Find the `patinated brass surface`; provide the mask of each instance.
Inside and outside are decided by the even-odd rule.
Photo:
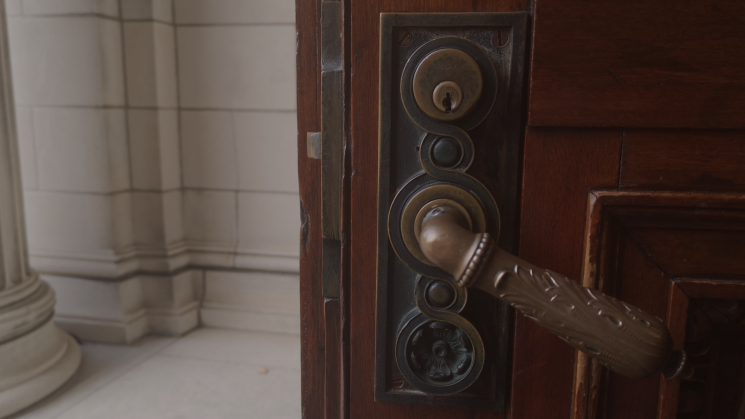
[[[412,86],[417,105],[430,117],[443,121],[454,121],[469,113],[474,107],[481,96],[484,83],[482,74],[476,61],[468,53],[456,48],[443,48],[430,53],[420,62],[415,71]]]
[[[463,219],[464,225],[462,226],[470,231],[473,231],[473,222],[471,216],[466,208],[456,202],[449,199],[437,199],[426,204],[418,211],[415,221],[414,232],[417,240],[419,240],[422,224],[425,218],[432,209],[446,205],[449,205],[459,212]],[[479,211],[483,215],[483,211]]]
[[[442,112],[450,114],[457,111],[463,101],[463,91],[457,83],[450,81],[444,81],[436,86],[433,92],[432,97],[434,105]]]
[[[458,166],[461,162],[463,158],[463,149],[457,140],[449,137],[442,137],[435,142],[432,148],[432,161],[439,167],[446,169],[451,169]]]
[[[461,207],[468,215],[468,219],[475,231],[486,232],[486,220],[484,212],[476,198],[462,189],[452,185],[438,184],[426,188],[414,195],[406,206],[400,219],[401,233],[403,242],[414,257],[423,263],[434,266],[421,251],[418,242],[418,231],[421,227],[421,221],[425,214],[419,210],[424,207],[430,202],[439,199],[448,199],[463,203]]]
[[[474,234],[468,226],[468,221],[461,210],[461,206],[457,202],[447,199],[440,199],[424,205],[418,212],[422,216],[420,232],[416,238],[421,251],[430,263],[452,274],[454,278],[460,278],[466,270],[473,255],[476,251],[480,242],[480,234]]]
[[[450,395],[466,390],[479,379],[485,363],[486,356],[484,342],[475,326],[459,314],[465,307],[467,300],[465,290],[459,290],[450,282],[422,277],[415,283],[414,296],[418,309],[423,313],[408,321],[397,337],[397,353],[403,355],[396,358],[399,369],[410,383],[416,383],[416,387],[432,395]],[[455,301],[445,307],[436,307],[429,298],[430,290],[439,284],[449,285],[456,294]]]
[[[379,130],[378,230],[375,361],[375,399],[380,402],[416,403],[454,407],[503,409],[508,392],[511,311],[507,305],[484,294],[460,288],[448,273],[428,263],[422,255],[414,256],[404,241],[417,243],[414,228],[417,211],[403,212],[412,199],[424,204],[438,197],[423,199],[428,189],[436,186],[459,187],[470,204],[458,199],[471,217],[474,229],[487,232],[509,250],[516,244],[521,137],[523,133],[520,121],[527,21],[525,13],[483,13],[385,14],[381,15]],[[448,49],[474,62],[481,75],[480,98],[478,80],[474,83],[456,72],[447,77],[430,78],[421,103],[430,110],[431,116],[423,111],[414,95],[414,74],[432,53]],[[510,34],[498,47],[491,41],[504,31]],[[500,222],[502,210],[505,215],[503,228]]]
[[[487,233],[475,232],[468,229],[468,223],[457,203],[440,200],[437,205],[425,206],[429,213],[423,218],[419,242],[422,253],[434,264],[457,278],[462,277],[473,259],[479,259],[479,265],[469,285],[483,290],[515,307],[528,317],[589,356],[598,359],[601,364],[622,375],[632,378],[641,378],[665,371],[671,378],[684,368],[685,355],[672,354],[672,341],[666,325],[656,317],[596,290],[584,287],[559,274],[535,266],[497,248],[491,256],[477,253]]]

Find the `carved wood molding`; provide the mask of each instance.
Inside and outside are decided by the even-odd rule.
[[[659,270],[658,281],[667,281],[663,289],[659,282],[654,295],[647,296],[648,300],[657,300],[658,312],[662,305],[665,309],[658,316],[664,316],[674,342],[675,350],[684,347],[689,297],[722,298],[737,289],[736,295],[745,297],[745,291],[735,282],[739,279],[745,280],[745,259],[738,255],[745,254],[745,194],[648,192],[592,191],[588,195],[585,234],[582,285],[600,290],[614,296],[624,285],[622,261],[629,248],[637,247],[652,271]],[[609,378],[607,370],[578,351],[575,363],[572,419],[589,419],[611,417],[606,410],[606,403],[609,397]],[[657,418],[671,418],[676,416],[680,381],[668,381],[662,378],[658,388]],[[716,283],[724,286],[712,286]]]

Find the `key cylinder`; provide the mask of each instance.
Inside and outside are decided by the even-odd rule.
[[[471,55],[457,48],[444,48],[432,52],[423,58],[415,70],[413,86],[414,96],[419,107],[424,113],[435,119],[443,121],[454,121],[468,114],[477,104],[483,89],[483,77],[478,64]]]

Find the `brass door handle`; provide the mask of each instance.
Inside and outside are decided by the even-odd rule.
[[[639,378],[663,372],[669,379],[681,375],[685,364],[685,354],[681,351],[673,351],[670,334],[665,324],[658,318],[639,309],[593,289],[586,288],[559,274],[534,266],[498,248],[488,233],[473,233],[470,228],[470,221],[467,211],[454,200],[440,199],[422,207],[416,219],[415,231],[421,252],[434,265],[451,274],[459,286],[478,288],[510,304],[531,319],[615,372],[631,378]]]

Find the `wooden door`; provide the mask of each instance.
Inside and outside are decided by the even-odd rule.
[[[563,0],[511,1],[431,1],[397,0],[328,2],[297,0],[299,169],[302,208],[301,267],[303,410],[305,418],[635,418],[742,418],[745,413],[745,239],[745,81],[745,4],[726,1],[686,3],[659,1],[640,2]],[[697,373],[685,380],[667,380],[659,376],[633,381],[609,372],[520,314],[515,314],[511,332],[507,396],[503,411],[374,401],[375,349],[377,216],[380,12],[527,12],[529,30],[523,87],[519,223],[517,247],[520,257],[604,291],[664,319],[678,349],[686,349]],[[321,131],[321,11],[324,3],[335,3],[343,17],[340,70],[344,141],[340,203],[339,264],[340,290],[331,298],[323,296],[321,163],[308,148],[306,133]]]

